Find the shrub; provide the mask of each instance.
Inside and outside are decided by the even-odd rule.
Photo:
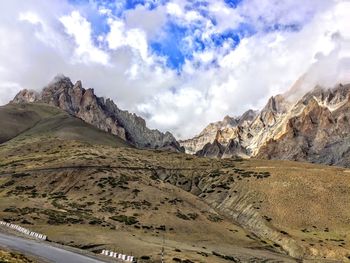
[[[214,222],[221,222],[223,220],[220,216],[213,214],[209,214],[207,218],[209,221]]]
[[[12,177],[15,178],[19,178],[29,176],[31,175],[28,173],[16,173],[18,174],[13,174]]]
[[[15,185],[15,181],[13,180],[11,180],[1,185],[0,188],[5,188],[13,185],[14,183]]]
[[[188,216],[184,214],[179,211],[177,211],[176,215],[177,217],[182,219],[185,220],[191,220],[187,217]]]
[[[124,215],[118,215],[110,217],[110,219],[123,223],[127,225],[131,225],[135,224],[139,222],[134,216],[129,216],[131,217]]]
[[[220,176],[221,175],[219,170],[218,169],[214,170],[208,175],[213,178],[216,177]]]
[[[103,223],[103,221],[99,219],[96,218],[90,221],[89,222],[90,225],[98,225]]]

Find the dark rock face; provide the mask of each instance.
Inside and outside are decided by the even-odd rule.
[[[140,148],[163,149],[179,151],[183,151],[183,149],[179,144],[171,133],[167,132],[165,133],[147,128],[145,120],[135,114],[120,110],[112,100],[101,98],[96,96],[93,89],[83,89],[81,81],[77,81],[74,86],[70,79],[64,76],[58,76],[41,91],[41,94],[34,91],[23,90],[17,94],[11,103],[31,103],[35,102],[46,103],[60,108],[66,111],[70,114],[79,118],[97,127],[102,130],[106,131],[118,136],[136,146]]]
[[[198,151],[195,155],[203,157],[218,158],[224,158],[239,157],[243,156],[246,157],[247,155],[247,151],[238,141],[234,140],[231,139],[227,145],[222,145],[218,140],[214,140],[213,143],[208,143],[204,146],[202,150]]]
[[[215,141],[212,143],[208,143],[204,146],[202,150],[198,151],[195,155],[203,157],[217,158],[221,158],[225,149],[225,147],[220,144],[217,140],[213,140]]]
[[[222,158],[238,157],[244,156],[245,158],[248,154],[248,152],[246,148],[242,146],[240,142],[236,140],[231,139],[225,148],[224,152],[223,153]]]

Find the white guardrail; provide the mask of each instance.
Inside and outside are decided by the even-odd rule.
[[[31,231],[27,229],[15,224],[9,223],[2,221],[0,221],[0,225],[2,225],[13,229],[18,231],[22,233],[41,240],[46,240],[48,236],[34,232]]]
[[[6,222],[0,220],[0,225],[13,229],[22,233],[41,240],[46,240],[48,236],[34,232],[27,229],[18,225]],[[130,256],[107,250],[102,250],[101,254],[107,256],[112,257],[125,261],[130,262],[134,262],[134,256]]]
[[[119,254],[119,253],[107,250],[102,250],[101,254],[107,256],[116,258],[122,260],[130,262],[133,262],[134,261],[134,257],[132,256],[125,255],[123,254]]]

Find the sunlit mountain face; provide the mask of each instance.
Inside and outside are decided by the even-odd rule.
[[[238,116],[249,109],[260,110],[270,96],[294,90],[292,95],[298,98],[317,85],[332,87],[350,79],[349,44],[349,15],[350,3],[346,1],[319,0],[303,1],[272,1],[244,0],[240,1],[218,0],[187,1],[183,0],[102,1],[97,0],[29,1],[6,1],[0,11],[0,103],[5,104],[20,90],[24,88],[40,91],[54,76],[60,73],[71,77],[74,82],[80,79],[99,96],[109,97],[116,101],[120,108],[129,110],[145,118],[150,127],[172,132],[177,139],[186,139],[199,133],[208,123],[220,120],[226,115]],[[299,79],[297,90],[292,84]]]

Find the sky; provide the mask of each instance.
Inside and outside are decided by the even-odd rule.
[[[350,1],[343,0],[145,0],[12,0],[3,2],[0,13],[0,105],[6,104],[22,89],[34,89],[39,91],[58,74],[64,74],[74,81],[81,80],[85,88],[93,88],[98,96],[111,98],[119,107],[144,117],[149,127],[171,132],[179,139],[189,138],[199,133],[208,123],[220,120],[226,115],[237,116],[249,109],[261,109],[270,96],[288,91],[299,78],[298,88],[293,90],[302,93],[318,85],[332,87],[337,83],[350,81]]]

